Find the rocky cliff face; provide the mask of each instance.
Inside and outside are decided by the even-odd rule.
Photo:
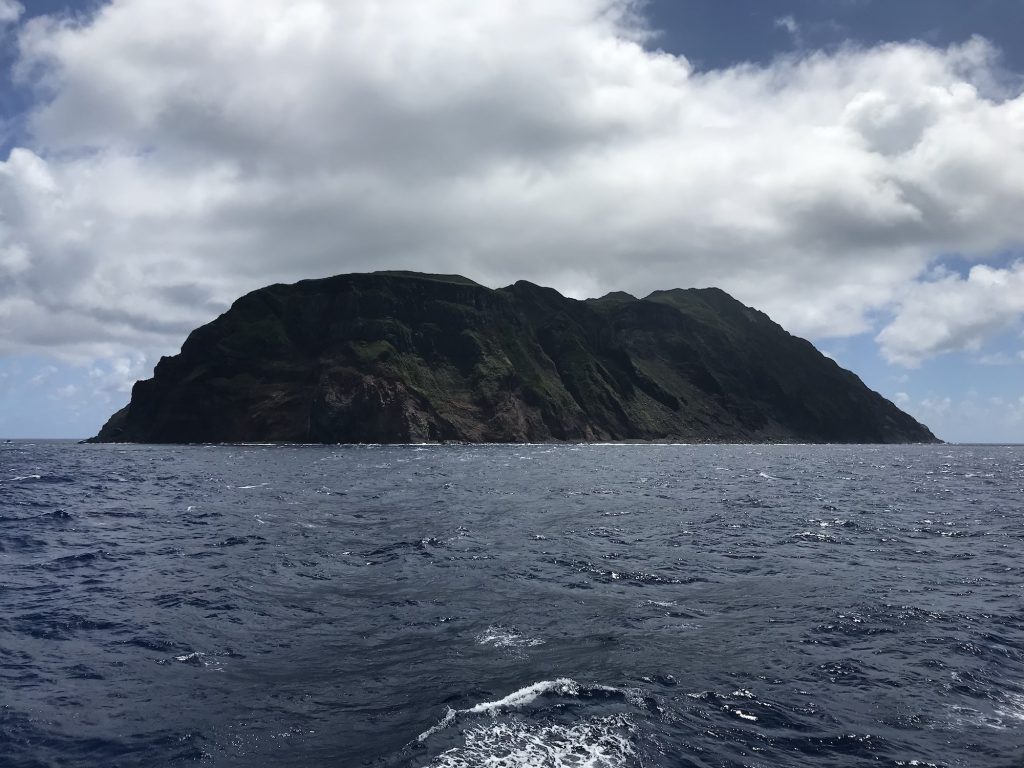
[[[374,272],[270,286],[241,297],[224,315],[191,333],[178,356],[161,359],[152,378],[134,385],[130,404],[110,418],[94,441],[398,443],[432,441],[508,442],[645,440],[853,442],[933,442],[931,432],[801,339],[717,289],[659,291],[641,300],[621,292],[582,302],[525,281],[494,291],[461,277]]]

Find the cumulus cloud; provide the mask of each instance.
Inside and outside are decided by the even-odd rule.
[[[896,319],[880,333],[877,339],[886,358],[893,362],[913,366],[925,358],[956,350],[978,350],[987,338],[1016,324],[1024,313],[1024,260],[1004,269],[979,265],[972,268],[966,278],[950,275],[912,286],[900,304]],[[1004,354],[982,356],[981,362],[989,364],[1009,364],[1013,359]]]
[[[685,59],[645,48],[646,33],[630,0],[392,0],[386,3],[304,0],[115,0],[87,20],[32,19],[21,30],[18,76],[40,99],[28,122],[32,137],[0,166],[0,351],[44,346],[66,355],[90,356],[173,350],[189,328],[210,318],[238,294],[270,282],[382,267],[458,272],[495,286],[525,277],[582,297],[620,288],[640,295],[661,287],[718,285],[766,311],[794,332],[820,337],[870,329],[877,313],[899,304],[903,310],[881,339],[894,360],[941,351],[947,342],[917,333],[912,284],[940,251],[977,259],[1024,240],[1024,96],[1000,84],[996,53],[979,38],[948,49],[903,44],[782,58],[768,65],[696,73]]]
[[[0,25],[10,24],[16,22],[24,12],[24,7],[16,0],[0,0]]]

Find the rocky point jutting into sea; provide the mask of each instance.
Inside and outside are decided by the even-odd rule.
[[[524,280],[496,291],[459,276],[380,272],[272,285],[242,296],[222,316],[190,333],[179,355],[160,359],[152,379],[135,383],[129,405],[112,416],[93,441],[166,443],[239,442],[341,443],[615,441],[936,443],[930,431],[802,339],[792,336],[766,316],[715,288],[657,291],[642,299],[620,292],[580,302]]]

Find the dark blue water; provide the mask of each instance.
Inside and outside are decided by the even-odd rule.
[[[1014,766],[1024,753],[1024,447],[619,446],[339,447],[167,447],[13,443],[0,446],[0,766],[164,766],[199,762],[230,766],[625,766]]]

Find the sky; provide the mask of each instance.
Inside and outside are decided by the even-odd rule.
[[[622,289],[639,296],[662,288],[719,286],[818,347],[949,441],[1024,443],[1024,0],[457,0],[19,0],[0,0],[0,437],[82,437],[91,436],[162,356],[175,354],[190,330],[214,318],[243,293],[270,283],[382,268],[460,273],[494,288],[525,278],[580,299]]]

